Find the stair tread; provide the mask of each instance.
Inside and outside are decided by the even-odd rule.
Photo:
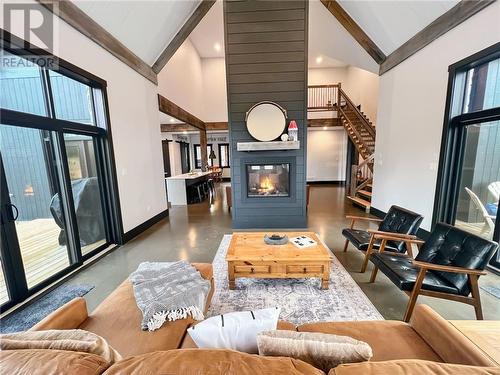
[[[367,190],[360,190],[356,193],[362,195],[369,197],[373,196],[372,195],[372,192]]]
[[[359,197],[357,197],[347,196],[347,198],[356,203],[366,208],[369,207],[370,207],[371,204],[372,203]]]

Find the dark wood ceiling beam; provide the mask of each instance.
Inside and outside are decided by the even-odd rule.
[[[200,130],[205,130],[205,123],[201,120],[171,101],[159,94],[158,93],[158,98],[159,110],[164,113],[173,117],[187,124],[191,125]]]
[[[336,0],[320,0],[323,4],[330,12],[342,25],[346,30],[379,65],[384,61],[386,57],[384,53],[349,15]]]
[[[214,4],[216,0],[203,0],[201,2],[188,20],[184,24],[157,59],[152,68],[155,73],[159,73],[182,44]]]
[[[118,40],[73,3],[67,0],[62,1],[56,0],[36,0],[47,9],[52,12],[78,31],[106,50],[138,73],[157,85],[157,75],[149,65],[136,55]]]
[[[200,130],[199,129],[187,124],[183,123],[177,123],[171,124],[173,123],[168,123],[166,124],[161,124],[161,132],[190,132],[194,131],[198,132]]]
[[[379,74],[382,75],[402,62],[432,42],[464,21],[494,2],[496,0],[479,0],[475,1],[463,0],[456,5],[427,26],[390,54],[382,64],[381,63]]]
[[[228,122],[205,122],[205,126],[207,131],[224,130],[228,130]]]

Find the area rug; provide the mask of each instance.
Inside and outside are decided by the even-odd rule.
[[[0,333],[10,333],[14,332],[25,331],[29,329],[48,315],[60,307],[74,298],[83,296],[93,289],[94,285],[82,284],[74,285],[66,284],[58,287],[22,309],[16,311],[4,318],[0,319]]]
[[[240,278],[236,280],[236,289],[231,291],[228,287],[227,266],[225,258],[232,235],[225,235],[214,258],[213,267],[215,286],[215,290],[208,314],[210,316],[227,313],[233,311],[245,311],[278,306],[282,308],[280,319],[297,324],[326,321],[380,320],[384,319],[334,255],[331,268],[329,290],[320,290],[320,281],[316,279],[258,279]]]
[[[498,299],[500,299],[500,287],[494,285],[488,284],[484,285],[481,285],[480,288]]]

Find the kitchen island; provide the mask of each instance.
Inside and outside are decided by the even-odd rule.
[[[209,179],[212,173],[208,171],[206,172],[201,172],[187,173],[179,175],[166,178],[168,200],[172,206],[179,205],[187,205],[189,201],[188,191],[190,187],[200,184]]]

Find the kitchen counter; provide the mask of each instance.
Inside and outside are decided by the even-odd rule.
[[[188,189],[191,185],[195,185],[200,183],[207,179],[211,176],[212,172],[196,172],[192,174],[187,173],[166,178],[168,201],[174,206],[179,205],[188,205]]]

